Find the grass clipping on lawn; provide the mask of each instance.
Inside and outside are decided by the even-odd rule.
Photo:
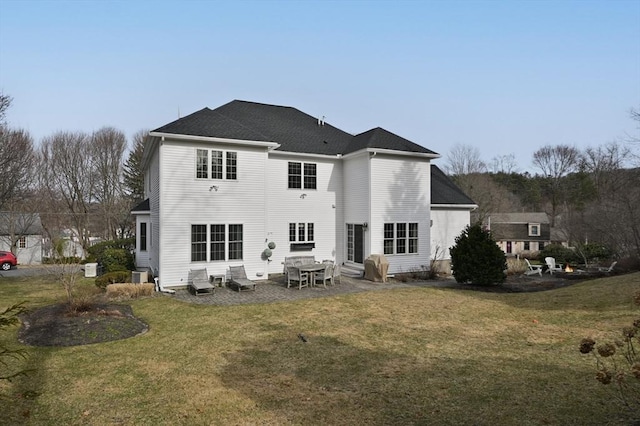
[[[137,314],[151,326],[146,334],[132,339],[96,345],[52,350],[30,347],[29,366],[37,372],[4,388],[12,403],[0,405],[0,417],[16,424],[28,417],[31,423],[100,424],[371,424],[375,425],[436,424],[451,425],[630,424],[633,417],[618,404],[610,390],[596,381],[593,360],[578,353],[580,339],[608,337],[637,317],[638,309],[632,302],[633,294],[640,290],[640,273],[590,281],[555,290],[533,293],[505,294],[430,288],[406,288],[292,302],[223,307],[192,305],[167,297],[138,299],[131,302]],[[10,301],[29,299],[29,285],[2,284]]]

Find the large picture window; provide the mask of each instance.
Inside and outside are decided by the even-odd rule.
[[[314,163],[288,162],[288,189],[317,189],[317,165]]]
[[[241,260],[243,257],[243,224],[213,224],[209,225],[201,224],[197,225],[191,225],[191,260],[194,262],[211,260],[212,261]]]
[[[384,223],[383,246],[384,254],[413,254],[418,253],[418,223],[404,223]]]
[[[196,178],[201,179],[218,179],[237,180],[238,167],[237,160],[237,152],[205,149],[196,149]]]

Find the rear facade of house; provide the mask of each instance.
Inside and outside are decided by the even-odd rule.
[[[428,267],[430,255],[431,160],[438,157],[436,153],[378,127],[354,136],[294,108],[240,101],[233,101],[213,110],[206,108],[150,132],[145,147],[143,162],[146,200],[134,210],[137,229],[136,261],[139,269],[148,269],[167,288],[187,285],[189,269],[206,268],[209,275],[227,274],[230,266],[244,265],[249,279],[266,279],[271,274],[282,273],[285,256],[312,255],[318,260],[330,259],[358,270],[370,254],[384,254],[390,263],[389,273],[407,272]],[[270,243],[276,244],[269,258],[264,255]]]

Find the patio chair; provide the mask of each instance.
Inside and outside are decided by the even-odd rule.
[[[245,270],[244,265],[240,266],[230,266],[230,284],[236,288],[238,292],[245,290],[256,290],[256,283],[248,279]]]
[[[612,272],[617,263],[617,261],[615,261],[608,267],[598,267],[598,271],[601,272],[608,273]]]
[[[287,267],[287,288],[290,288],[292,281],[298,282],[299,290],[303,287],[307,287],[309,284],[309,275],[305,272],[301,272],[298,268],[294,267]]]
[[[548,268],[548,271],[551,275],[555,272],[563,272],[562,264],[556,264],[555,258],[551,257],[546,257],[545,260],[546,264]]]
[[[525,258],[526,263],[528,268],[529,269],[525,271],[525,275],[530,275],[537,274],[542,277],[542,265],[532,265],[529,261],[529,260]]]
[[[341,265],[337,264],[333,266],[332,284],[335,284],[336,280],[340,280],[341,274]]]
[[[325,269],[322,271],[316,272],[314,277],[314,281],[317,283],[318,281],[322,281],[323,286],[326,288],[326,282],[329,281],[333,286],[333,281],[334,265],[330,263],[326,263]]]
[[[188,283],[190,288],[196,296],[204,294],[213,294],[216,288],[210,283],[208,274],[206,269],[197,269],[195,270],[190,270],[189,273]]]

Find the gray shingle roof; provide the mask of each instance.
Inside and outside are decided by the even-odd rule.
[[[146,212],[150,211],[150,200],[147,198],[132,209],[132,212]]]
[[[432,164],[431,167],[431,202],[433,205],[444,204],[453,205],[457,204],[466,205],[475,205],[476,203],[470,198],[440,169],[436,165]]]
[[[235,100],[213,110],[206,108],[158,128],[152,132],[268,142],[275,142],[281,145],[279,151],[328,155],[347,154],[365,148],[376,148],[428,154],[435,154],[434,152],[385,130],[378,128],[354,136],[327,123],[320,123],[318,119],[291,107],[271,105],[245,101]]]

